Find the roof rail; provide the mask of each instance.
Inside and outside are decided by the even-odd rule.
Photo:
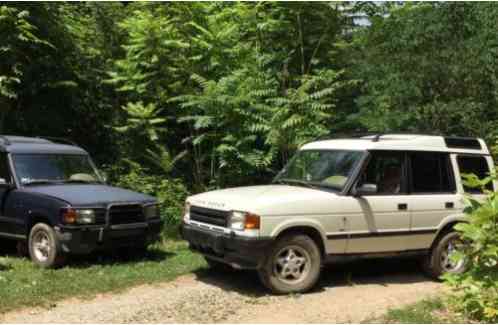
[[[44,137],[39,137],[37,138],[43,139],[50,140],[50,141],[62,144],[66,144],[70,145],[77,146],[79,145],[77,144],[71,140],[64,138],[58,137],[54,137],[48,136],[50,137],[42,136]]]
[[[3,140],[4,144],[8,146],[9,144],[10,146],[11,142],[6,136],[2,135],[0,135],[0,139]]]

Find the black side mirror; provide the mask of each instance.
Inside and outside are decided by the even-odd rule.
[[[359,196],[376,194],[378,191],[377,184],[365,183],[360,186],[361,187],[355,188],[355,190],[353,192],[353,196]]]

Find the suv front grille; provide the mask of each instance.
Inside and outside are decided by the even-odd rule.
[[[146,221],[143,212],[143,207],[140,205],[115,205],[110,207],[109,214],[110,224],[125,224],[142,222]]]
[[[105,224],[106,222],[106,210],[104,209],[96,209],[95,212],[95,224]]]
[[[228,211],[224,211],[205,208],[195,206],[191,206],[190,211],[190,219],[196,221],[214,225],[223,227],[227,227],[228,223],[228,219],[229,213]]]

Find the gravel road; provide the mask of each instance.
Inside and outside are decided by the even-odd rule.
[[[254,272],[233,272],[217,273],[207,270],[200,270],[196,273],[180,277],[172,282],[135,287],[123,293],[98,295],[90,300],[69,299],[58,303],[49,309],[35,308],[14,311],[0,316],[0,321],[8,323],[184,323],[249,323],[337,323],[360,322],[383,315],[387,309],[415,302],[429,296],[436,295],[442,286],[423,277],[415,260],[391,259],[389,260],[371,260],[331,266],[324,269],[320,283],[315,291],[304,295],[272,296],[261,286]]]

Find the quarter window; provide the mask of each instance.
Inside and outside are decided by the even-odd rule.
[[[488,164],[485,158],[481,156],[458,156],[457,161],[459,169],[461,175],[464,174],[472,174],[476,175],[480,180],[488,176],[490,172]],[[482,193],[482,190],[479,188],[472,188],[464,185],[464,191],[468,193]],[[487,189],[490,190],[494,189],[492,183],[487,183]]]
[[[448,154],[424,152],[410,154],[411,172],[411,193],[450,193],[455,191],[455,183],[454,178],[451,172],[451,167]]]

